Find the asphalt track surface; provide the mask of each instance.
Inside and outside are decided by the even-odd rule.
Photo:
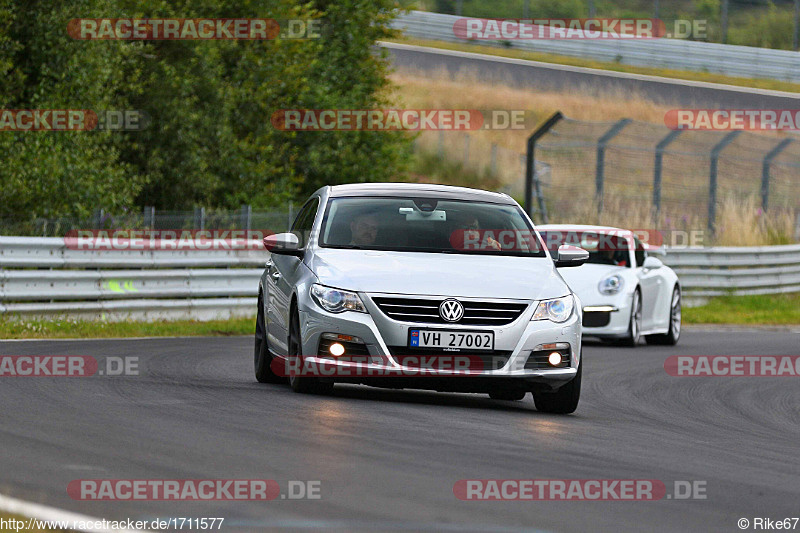
[[[507,58],[391,43],[382,43],[389,52],[392,64],[398,69],[424,73],[434,73],[445,71],[452,75],[460,72],[473,73],[479,80],[496,81],[533,90],[555,92],[567,92],[578,91],[601,95],[610,93],[619,96],[636,95],[658,104],[682,106],[688,108],[759,109],[796,109],[800,107],[800,95],[793,93],[757,89],[633,74]]]
[[[483,395],[384,390],[352,385],[337,385],[331,397],[294,394],[288,386],[256,384],[252,374],[252,340],[247,337],[64,341],[0,342],[1,355],[89,355],[97,358],[138,356],[140,376],[94,378],[0,377],[0,493],[100,518],[225,517],[224,531],[314,530],[367,531],[737,531],[738,518],[768,517],[775,519],[800,515],[800,400],[799,377],[670,377],[662,366],[668,355],[797,355],[800,338],[798,332],[686,330],[678,347],[617,348],[593,343],[585,346],[584,389],[578,412],[567,417],[536,412],[530,395],[520,402],[494,401]],[[251,502],[91,502],[71,500],[65,490],[70,481],[78,479],[275,479],[285,493],[289,480],[320,480],[321,500]],[[648,501],[477,502],[456,500],[452,489],[456,480],[469,479],[658,479],[672,494],[675,480],[706,482],[706,499]]]

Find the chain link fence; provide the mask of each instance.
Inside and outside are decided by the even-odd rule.
[[[588,122],[564,118],[543,136],[536,145],[536,157],[549,165],[551,172],[540,180],[548,209],[554,222],[616,223],[621,225],[648,224],[667,229],[706,229],[710,235],[749,228],[735,223],[748,219],[752,210],[772,232],[782,232],[788,240],[793,239],[800,211],[800,140],[790,136],[773,136],[746,132],[674,131],[658,125],[624,119],[616,122]]]
[[[538,221],[611,225],[630,228],[650,228],[662,230],[703,231],[705,244],[735,245],[786,244],[800,240],[800,137],[789,135],[771,135],[746,132],[670,130],[665,126],[626,119],[608,122],[589,122],[562,117],[535,142],[535,184],[530,210]],[[456,165],[464,177],[463,185],[497,189],[510,194],[521,203],[525,203],[525,152],[498,146],[479,134],[444,132],[423,132],[416,140],[416,151],[424,157],[434,157],[443,164]]]
[[[157,210],[153,207],[144,207],[141,212],[132,212],[112,214],[98,208],[91,217],[34,218],[29,220],[11,219],[0,219],[0,235],[16,236],[62,237],[72,230],[100,229],[207,230],[269,230],[275,232],[288,230],[299,206],[289,203],[285,206],[266,211],[254,211],[251,207],[246,205],[237,210],[207,209],[199,206],[192,211]]]

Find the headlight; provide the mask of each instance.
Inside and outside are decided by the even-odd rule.
[[[337,313],[349,311],[367,312],[363,304],[357,294],[353,292],[332,288],[317,284],[313,284],[310,293],[312,297],[317,304],[328,312]]]
[[[598,289],[601,294],[610,295],[618,293],[623,287],[624,283],[623,278],[619,275],[613,275],[606,278],[601,281],[598,286]]]
[[[558,323],[565,322],[572,314],[574,306],[574,300],[572,294],[564,297],[550,300],[544,300],[539,303],[531,320],[550,320]]]

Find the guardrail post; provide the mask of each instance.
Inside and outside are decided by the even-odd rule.
[[[491,149],[491,162],[490,167],[492,176],[495,176],[497,172],[497,144],[492,142]]]
[[[535,146],[537,141],[557,124],[564,116],[559,110],[549,118],[530,135],[527,141],[527,149],[525,171],[525,210],[530,217],[533,218],[533,203],[534,187],[537,194],[539,211],[541,214],[543,223],[547,223],[547,214],[545,208],[544,200],[538,180],[535,175]]]
[[[762,209],[765,213],[768,209],[769,197],[770,167],[772,162],[792,141],[792,139],[784,139],[769,152],[765,157],[763,161],[762,172],[761,192],[762,200]]]
[[[470,136],[469,134],[465,132],[464,135],[464,163],[463,163],[465,170],[468,164],[470,148]]]
[[[682,130],[673,130],[668,134],[658,143],[656,147],[654,169],[653,194],[654,222],[657,224],[660,219],[661,207],[661,190],[662,176],[663,154],[667,146],[677,138],[682,132]]]
[[[708,218],[707,225],[709,233],[713,238],[715,230],[716,203],[718,162],[719,156],[722,150],[732,142],[741,132],[741,130],[729,132],[717,145],[715,145],[711,152],[711,158],[709,178],[709,183]]]
[[[604,184],[604,162],[605,152],[607,145],[623,128],[633,121],[628,118],[624,118],[614,124],[606,133],[602,135],[598,141],[597,148],[596,175],[596,198],[598,213],[600,215],[603,208]]]
[[[444,132],[443,130],[439,130],[438,135],[438,155],[439,159],[443,159],[444,157]]]

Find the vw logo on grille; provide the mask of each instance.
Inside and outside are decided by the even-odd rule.
[[[442,319],[448,322],[457,322],[461,320],[464,314],[464,307],[458,300],[452,299],[447,299],[442,302],[439,307],[439,313]]]

